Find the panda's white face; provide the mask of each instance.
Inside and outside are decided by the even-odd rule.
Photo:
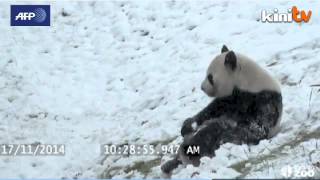
[[[235,84],[234,79],[235,73],[234,73],[236,69],[232,69],[225,65],[225,59],[227,52],[225,52],[215,57],[214,59],[209,66],[204,80],[202,83],[201,88],[208,96],[213,97],[221,97],[226,96],[232,94]]]

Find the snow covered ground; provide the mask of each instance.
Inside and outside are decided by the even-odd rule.
[[[262,177],[269,178],[282,177],[281,168],[288,166],[301,166],[313,168],[316,177],[320,178],[320,35],[319,1],[304,2],[276,1],[162,1],[56,1],[36,3],[17,1],[0,1],[0,144],[66,144],[66,156],[0,156],[0,178],[137,178],[141,177],[152,178],[161,177],[159,164],[171,157],[151,156],[104,156],[100,154],[100,145],[124,143],[135,144],[157,144],[162,143],[177,144],[181,142],[180,131],[183,120],[194,115],[211,101],[200,89],[200,84],[204,77],[207,66],[220,49],[223,44],[236,51],[252,57],[263,67],[269,70],[282,84],[283,99],[284,107],[281,132],[275,137],[261,142],[255,146],[225,144],[216,152],[217,156],[211,159],[203,157],[200,167],[178,168],[173,174],[172,178],[233,178],[237,177],[246,178]],[[51,27],[9,27],[10,4],[51,4]],[[261,23],[260,18],[261,9],[271,11],[276,8],[281,12],[285,12],[294,5],[303,10],[312,10],[313,14],[309,23]]]

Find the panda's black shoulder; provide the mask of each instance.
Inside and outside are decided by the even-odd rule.
[[[235,87],[231,95],[223,97],[220,97],[215,99],[215,103],[219,104],[219,107],[230,110],[225,112],[229,112],[234,113],[239,112],[248,113],[248,110],[251,109],[251,111],[255,111],[265,104],[274,104],[276,105],[282,102],[282,96],[280,92],[269,90],[263,90],[259,92],[255,92],[255,93],[244,90],[239,89]]]
[[[280,92],[275,91],[271,90],[262,90],[259,92],[250,92],[245,90],[237,89],[239,88],[234,88],[234,89],[231,96],[234,98],[230,98],[239,101],[253,102],[254,101],[263,103],[271,101],[280,101],[282,100],[282,96]]]

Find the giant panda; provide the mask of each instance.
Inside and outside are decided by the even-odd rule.
[[[162,172],[168,175],[180,164],[192,164],[197,167],[200,163],[200,158],[204,156],[214,157],[216,148],[217,150],[221,144],[228,142],[238,144],[258,144],[260,140],[273,137],[279,130],[279,125],[282,113],[282,97],[279,83],[265,70],[247,56],[231,51],[224,45],[222,46],[221,53],[215,57],[209,66],[206,73],[206,77],[201,85],[201,89],[210,97],[216,98],[205,108],[193,117],[186,119],[183,124],[181,131],[183,137],[183,141],[175,158],[166,162],[161,167]],[[200,152],[199,156],[190,156],[186,154],[185,148],[190,145],[196,145],[200,147]]]

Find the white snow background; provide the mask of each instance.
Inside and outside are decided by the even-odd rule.
[[[281,178],[281,168],[287,165],[312,166],[316,172],[315,177],[319,178],[320,150],[320,78],[320,3],[316,1],[138,1],[51,1],[47,2],[0,1],[0,144],[66,144],[66,156],[0,156],[0,178],[161,178],[160,165],[171,156],[101,156],[100,145],[109,143],[150,144],[164,143],[177,144],[181,142],[180,129],[184,120],[196,114],[212,100],[199,89],[208,65],[224,44],[233,50],[247,55],[255,60],[281,82],[284,108],[280,134],[269,140],[264,140],[254,146],[226,144],[217,149],[215,158],[203,158],[200,167],[180,167],[173,172],[172,178],[258,178]],[[10,27],[10,4],[51,4],[51,27]],[[261,23],[260,18],[261,9],[271,11],[276,8],[283,13],[294,5],[301,9],[314,11],[309,23]]]

